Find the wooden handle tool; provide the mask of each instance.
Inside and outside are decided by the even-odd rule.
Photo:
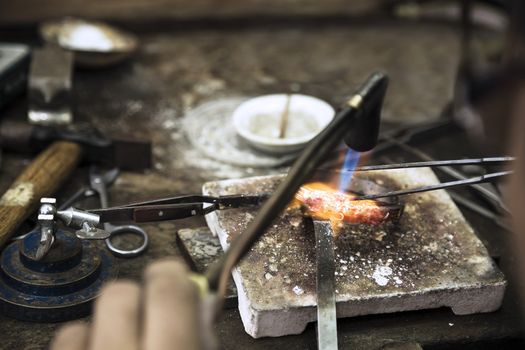
[[[0,199],[0,248],[7,242],[9,238],[28,216],[35,210],[39,203],[41,197],[51,196],[67,178],[75,168],[81,157],[82,151],[81,146],[72,142],[62,141],[58,141],[53,143],[38,155],[23,171]]]

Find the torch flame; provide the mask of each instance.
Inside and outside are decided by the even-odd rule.
[[[344,158],[343,163],[341,170],[341,175],[339,181],[339,192],[343,192],[347,191],[350,186],[353,177],[354,171],[360,161],[361,153],[349,148]]]

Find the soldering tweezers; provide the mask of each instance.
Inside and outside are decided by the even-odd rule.
[[[366,172],[367,171],[384,170],[403,169],[425,167],[438,167],[460,165],[481,165],[503,163],[508,163],[516,160],[514,157],[506,156],[501,157],[492,157],[465,159],[427,161],[367,166],[355,168],[354,171]],[[399,196],[449,188],[482,183],[489,182],[497,178],[510,175],[514,172],[512,170],[503,171],[485,174],[480,176],[430,185],[413,188],[399,190],[377,194],[371,194],[355,197],[355,200],[359,200],[376,199]]]
[[[268,197],[268,195],[241,195],[219,196],[187,195],[160,199],[135,203],[123,206],[101,209],[89,210],[89,212],[100,216],[100,222],[147,222],[173,220],[205,215],[217,210],[242,207],[257,206],[263,203]]]

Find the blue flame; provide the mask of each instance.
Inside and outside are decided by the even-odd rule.
[[[358,164],[360,157],[360,152],[354,150],[349,148],[345,156],[344,162],[341,170],[341,174],[339,186],[339,191],[343,192],[347,191],[350,185],[354,171]]]

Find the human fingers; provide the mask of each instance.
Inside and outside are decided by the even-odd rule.
[[[104,287],[99,298],[96,301],[92,326],[92,332],[89,347],[90,350],[119,350],[123,349],[132,350],[139,350],[139,321],[140,299],[140,288],[136,283],[129,281],[120,281],[111,283]]]
[[[62,327],[56,334],[50,345],[50,350],[83,350],[87,349],[87,344],[89,333],[89,329],[88,325],[82,322],[73,322],[75,323],[70,323]]]
[[[150,265],[145,272],[144,319],[144,327],[143,350],[163,350],[174,349],[195,350],[200,348],[198,328],[198,296],[196,287],[188,278],[187,271],[183,265],[173,260],[164,260]]]

